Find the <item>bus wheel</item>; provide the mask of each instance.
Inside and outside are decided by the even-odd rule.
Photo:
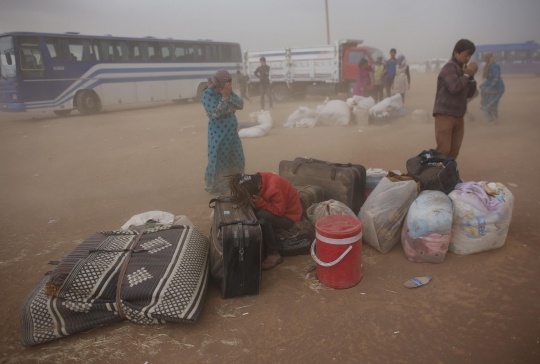
[[[97,113],[97,112],[101,111],[101,103],[99,98],[95,92],[90,90],[84,90],[77,93],[75,101],[76,102],[76,106],[79,112],[84,115]]]
[[[53,113],[60,117],[65,117],[69,116],[72,110],[54,110]]]
[[[203,93],[206,88],[206,84],[201,83],[198,87],[196,97],[192,100],[199,103],[202,99],[202,95]]]
[[[286,85],[280,84],[272,88],[272,94],[275,101],[279,103],[285,102],[289,100],[290,96],[290,91]]]

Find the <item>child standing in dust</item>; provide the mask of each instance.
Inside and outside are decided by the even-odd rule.
[[[227,176],[244,172],[245,159],[241,142],[237,132],[238,122],[234,112],[243,109],[243,100],[232,91],[232,78],[228,71],[219,69],[208,81],[207,89],[202,93],[202,102],[209,120],[208,131],[208,163],[205,175],[206,191],[215,195],[224,195],[229,193]]]
[[[478,69],[478,65],[474,62],[468,63],[476,48],[474,44],[470,40],[462,39],[455,44],[451,60],[444,66],[439,74],[437,82],[437,89],[434,109],[432,114],[435,118],[435,134],[437,145],[436,150],[451,158],[456,159],[459,154],[464,135],[464,118],[467,108],[467,99],[473,97],[478,88],[474,76]]]

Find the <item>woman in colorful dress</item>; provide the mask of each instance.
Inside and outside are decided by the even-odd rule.
[[[489,52],[484,55],[484,60],[486,64],[484,68],[483,77],[485,80],[480,87],[481,91],[481,109],[486,117],[487,119],[487,124],[497,124],[498,120],[498,108],[499,102],[505,90],[505,86],[503,81],[501,78],[501,72],[500,67],[496,60],[495,55],[491,52]]]
[[[219,70],[209,79],[207,87],[202,95],[202,102],[209,120],[208,129],[208,163],[205,175],[206,191],[215,195],[223,195],[229,192],[227,176],[244,172],[245,160],[241,141],[237,132],[238,122],[234,112],[243,109],[243,100],[232,91],[232,78],[227,70]]]
[[[396,66],[396,70],[392,92],[393,95],[397,94],[401,94],[403,104],[405,101],[405,95],[406,91],[410,88],[410,76],[409,67],[405,58],[402,54],[397,57],[398,64]]]
[[[371,82],[371,75],[372,69],[368,62],[364,57],[358,63],[357,75],[355,87],[353,92],[353,96],[366,96],[368,86]]]

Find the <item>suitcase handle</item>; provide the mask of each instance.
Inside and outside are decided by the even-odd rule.
[[[296,174],[300,166],[304,164],[317,163],[325,164],[328,165],[332,167],[331,174],[331,179],[335,181],[336,173],[336,166],[340,167],[344,165],[331,163],[330,162],[313,159],[310,159],[306,162],[300,162],[295,165],[293,169],[293,174]]]
[[[209,208],[215,208],[215,203],[212,207],[212,203],[221,202],[234,202],[231,200],[233,199],[229,197],[223,198],[219,198],[219,197],[217,198],[211,199],[209,203]]]
[[[249,220],[247,221],[237,221],[225,223],[226,222],[220,222],[218,226],[220,228],[224,226],[235,225],[241,224],[244,225],[250,225],[254,226],[256,225],[260,225],[259,221],[257,220]]]

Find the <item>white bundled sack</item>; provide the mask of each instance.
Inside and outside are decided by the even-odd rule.
[[[318,203],[317,203],[310,206],[306,211],[306,212],[311,223],[315,226],[316,222],[320,219],[326,216],[333,215],[347,215],[352,217],[357,218],[353,211],[346,205],[338,201],[334,200],[330,200]]]
[[[341,126],[348,125],[350,121],[351,112],[348,106],[345,101],[339,100],[332,100],[327,103],[323,109],[319,116],[319,121],[326,125],[333,126]]]
[[[346,104],[351,108],[358,107],[365,110],[368,110],[375,105],[375,101],[372,97],[354,96],[351,98],[347,99]]]
[[[374,248],[382,253],[387,253],[400,239],[401,227],[410,206],[416,198],[418,194],[416,181],[406,181],[392,182],[385,176],[369,196],[365,202],[359,214],[359,218],[362,223],[364,240]]]
[[[316,119],[317,117],[317,111],[304,106],[300,106],[299,108],[288,117],[287,122],[283,124],[284,127],[291,128],[298,127],[298,123],[299,123],[304,119]]]
[[[269,111],[261,110],[262,111],[254,112],[249,114],[250,117],[252,122],[256,122],[262,125],[264,124],[268,124],[273,125],[273,120],[271,116]]]
[[[421,110],[418,109],[414,110],[411,116],[411,121],[414,123],[429,123],[429,117],[428,113],[424,110]]]
[[[477,253],[502,247],[505,243],[512,215],[514,196],[502,183],[474,182],[460,183],[449,195],[454,204],[454,212],[452,230],[452,235],[449,248],[451,252],[463,255]]]
[[[420,193],[417,198],[410,207],[403,226],[401,239],[406,256],[410,261],[419,262],[442,263],[447,252],[449,246],[452,227],[453,213],[453,206],[452,202],[448,196],[441,191],[427,190]]]
[[[238,134],[240,138],[245,138],[262,137],[266,135],[272,127],[272,124],[263,124],[255,126],[248,128],[242,129],[238,131]]]
[[[375,117],[380,117],[387,116],[393,111],[400,110],[403,106],[402,99],[400,94],[397,94],[383,100],[369,109],[369,114]]]
[[[317,119],[315,118],[306,118],[297,122],[296,125],[297,128],[307,128],[307,127],[311,128],[315,127],[317,123]]]

